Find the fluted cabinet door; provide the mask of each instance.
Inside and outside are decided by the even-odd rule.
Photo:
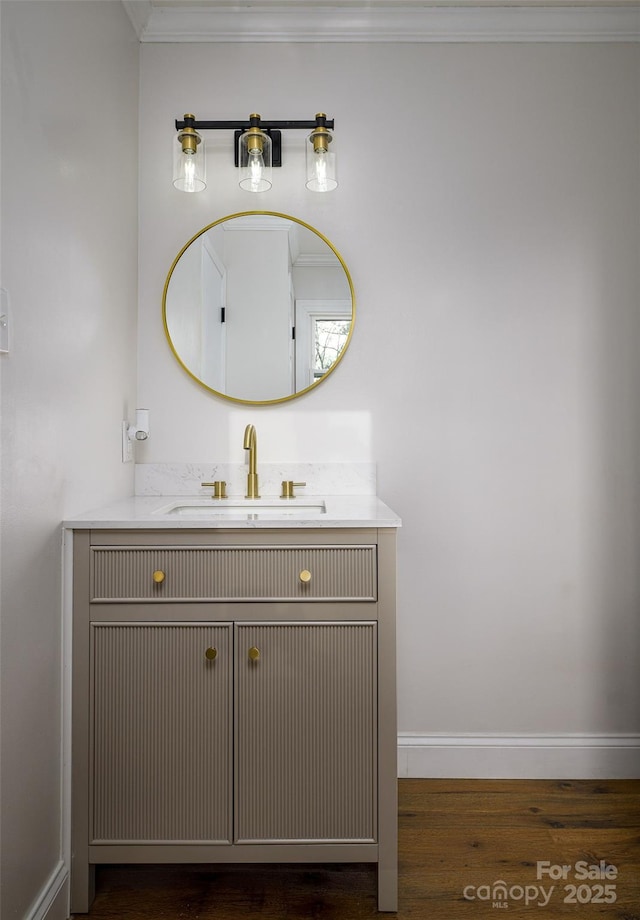
[[[91,836],[93,843],[230,842],[232,753],[231,679],[232,637],[230,624],[94,624],[92,628],[93,720],[92,741],[93,775]]]
[[[235,842],[242,843],[265,841],[375,841],[377,836],[376,805],[376,624],[370,622],[344,623],[236,624],[236,727]]]

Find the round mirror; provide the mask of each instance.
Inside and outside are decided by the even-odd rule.
[[[292,399],[318,385],[335,369],[349,344],[356,315],[351,277],[339,253],[323,235],[301,220],[274,212],[245,212],[231,215],[209,224],[183,246],[169,272],[163,293],[163,320],[170,347],[182,367],[208,390],[233,401],[251,404],[270,404]]]

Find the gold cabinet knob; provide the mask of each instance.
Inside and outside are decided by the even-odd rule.
[[[248,656],[251,661],[255,661],[259,660],[261,654],[259,649],[255,646],[250,648],[248,652]]]
[[[212,661],[216,659],[218,653],[216,648],[212,647],[208,647],[205,652],[205,658],[210,661]]]
[[[305,569],[299,573],[299,578],[301,582],[305,584],[310,582],[312,577],[310,571]]]
[[[153,572],[153,581],[157,584],[161,584],[165,579],[165,573],[161,570],[157,570]]]

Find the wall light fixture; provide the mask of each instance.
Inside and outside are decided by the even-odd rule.
[[[247,121],[198,121],[193,114],[185,114],[183,120],[176,120],[177,142],[175,146],[173,184],[177,189],[187,192],[203,191],[206,187],[206,164],[200,131],[213,130],[234,130],[234,161],[239,170],[239,187],[252,193],[266,191],[272,187],[272,168],[282,166],[281,130],[298,129],[310,130],[306,152],[306,188],[316,192],[329,192],[337,187],[335,151],[328,149],[333,140],[334,120],[319,112],[313,121],[262,121],[260,115],[252,113]]]

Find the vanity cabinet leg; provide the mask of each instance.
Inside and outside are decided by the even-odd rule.
[[[74,862],[71,877],[70,908],[71,915],[88,913],[90,907],[95,897],[96,866],[87,862],[80,865],[76,859]]]
[[[398,895],[397,870],[395,866],[389,869],[385,869],[380,863],[378,869],[378,911],[383,912],[397,912],[398,908]]]
[[[89,670],[90,655],[89,634],[89,615],[85,599],[90,598],[90,531],[75,531],[73,543],[74,560],[73,593],[75,601],[73,632],[72,746],[71,757],[72,764],[71,781],[71,848],[70,905],[71,913],[87,913],[95,895],[95,866],[89,863],[88,843],[89,839]]]
[[[398,807],[397,752],[396,675],[395,595],[395,532],[382,530],[379,534],[378,555],[378,601],[380,610],[378,636],[379,649],[378,668],[378,779],[379,786],[378,817],[379,846],[378,851],[378,911],[395,912],[398,908]]]

